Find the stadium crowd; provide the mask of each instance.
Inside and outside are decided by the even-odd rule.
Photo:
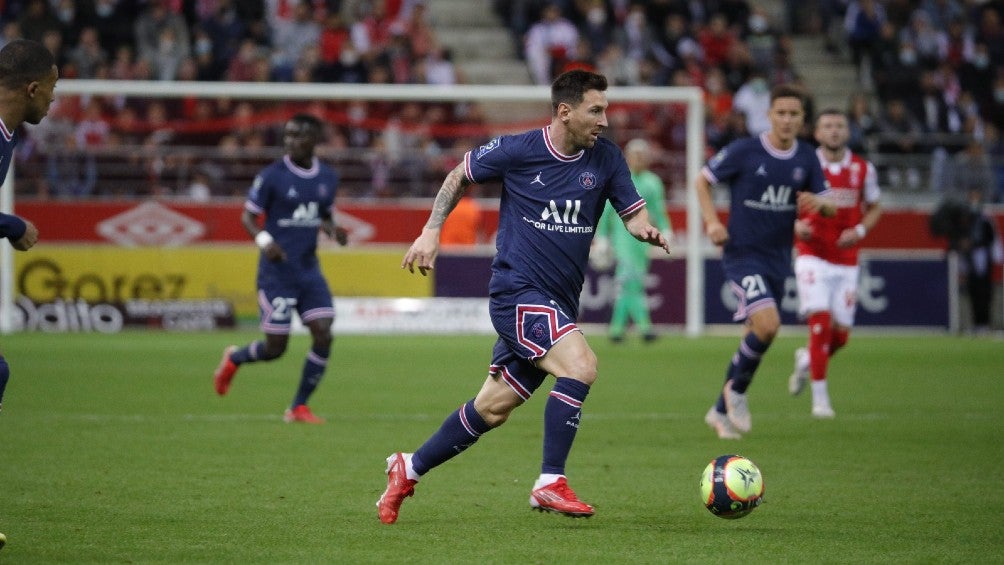
[[[820,0],[808,3],[786,2],[789,22],[776,22],[760,5],[742,0],[687,1],[679,0],[492,0],[491,7],[507,26],[532,82],[546,84],[563,69],[586,68],[606,74],[614,85],[701,86],[705,92],[708,153],[739,137],[763,131],[770,86],[804,81],[792,62],[792,32],[827,31],[835,61],[851,60],[859,67],[859,92],[847,103],[853,130],[852,148],[872,156],[882,167],[884,183],[920,190],[922,183],[941,191],[960,183],[986,183],[989,200],[1004,201],[1004,122],[1004,1],[944,0]],[[244,194],[248,173],[262,161],[253,155],[276,145],[284,118],[306,108],[323,116],[331,131],[322,155],[345,154],[333,163],[347,172],[346,194],[361,197],[429,196],[437,189],[437,179],[459,159],[458,152],[491,136],[478,104],[323,102],[297,104],[193,97],[174,100],[108,97],[63,97],[22,151],[23,173],[38,180],[18,187],[24,193],[66,197],[174,195],[196,198]],[[338,83],[454,84],[466,82],[449,49],[441,44],[422,0],[0,0],[0,44],[20,36],[43,41],[57,56],[63,78]],[[612,138],[621,143],[640,133],[667,155],[680,154],[685,140],[683,106],[615,105],[610,112]],[[673,158],[660,160],[670,189],[681,189]],[[141,169],[145,187],[129,181],[116,182],[116,170]],[[913,162],[917,157],[932,164],[929,180]],[[230,158],[210,160],[201,157],[208,146]],[[139,146],[144,151],[116,152],[122,146]],[[172,152],[157,151],[166,144],[180,148]]]

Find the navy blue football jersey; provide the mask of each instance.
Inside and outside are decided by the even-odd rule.
[[[336,172],[315,158],[310,169],[303,169],[292,162],[287,155],[260,171],[255,178],[245,205],[247,210],[265,217],[264,229],[269,232],[286,253],[287,259],[285,265],[272,263],[262,256],[259,262],[259,273],[266,269],[311,268],[317,265],[316,250],[319,227],[323,218],[330,217],[339,179]]]
[[[599,138],[594,146],[572,155],[561,154],[549,141],[548,127],[515,135],[502,136],[466,154],[464,160],[467,179],[474,183],[502,179],[502,188],[496,244],[497,252],[493,262],[489,293],[493,295],[529,287],[538,289],[551,296],[575,319],[593,233],[608,199],[622,217],[643,208],[645,203],[633,185],[627,165],[619,148],[606,138]]]
[[[6,179],[13,156],[14,149],[17,143],[17,135],[9,130],[4,123],[0,119],[0,185]],[[8,238],[12,241],[17,241],[24,235],[26,228],[25,222],[16,216],[0,213],[0,237]]]
[[[729,240],[723,249],[725,257],[751,252],[780,258],[790,257],[793,243],[793,228],[797,215],[796,192],[801,191],[824,193],[828,187],[813,146],[797,140],[792,148],[786,151],[777,150],[770,145],[765,133],[757,137],[739,139],[727,145],[709,160],[701,172],[710,183],[726,183],[730,191],[730,213],[728,221]]]

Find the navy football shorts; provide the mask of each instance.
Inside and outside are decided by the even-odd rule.
[[[527,289],[518,292],[492,297],[489,306],[492,323],[499,337],[495,344],[489,374],[500,378],[525,401],[542,383],[548,373],[537,367],[534,361],[544,355],[558,341],[572,332],[579,331],[574,320],[568,316],[556,302],[537,290]]]

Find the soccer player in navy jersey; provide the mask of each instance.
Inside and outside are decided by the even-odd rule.
[[[22,123],[37,124],[45,117],[54,98],[54,90],[58,77],[58,70],[52,53],[42,44],[31,40],[17,39],[6,44],[0,52],[0,183],[5,181],[19,136],[17,130]],[[15,249],[26,252],[38,241],[38,232],[33,223],[15,215],[0,213],[0,238],[7,238]],[[4,357],[0,354],[0,409],[10,373],[9,367]]]
[[[286,352],[294,309],[310,331],[312,343],[302,369],[299,386],[291,404],[284,414],[284,421],[320,424],[324,421],[312,413],[307,403],[323,376],[333,340],[331,329],[334,316],[332,295],[320,269],[316,253],[318,230],[345,246],[348,233],[335,225],[332,209],[339,178],[335,171],[318,160],[313,152],[322,135],[322,123],[310,114],[297,114],[286,122],[283,136],[286,153],[283,158],[269,165],[255,177],[240,221],[260,249],[257,277],[258,299],[264,340],[255,341],[243,347],[228,346],[214,375],[215,390],[221,396],[227,393],[238,367],[243,364],[277,359]]]
[[[827,184],[813,146],[796,138],[805,121],[805,96],[800,88],[780,84],[772,90],[768,115],[772,128],[756,137],[740,139],[727,145],[707,162],[695,184],[707,236],[714,244],[723,247],[722,263],[727,280],[736,296],[738,305],[733,319],[745,322],[745,334],[726,371],[725,383],[716,402],[706,414],[705,421],[722,439],[737,439],[750,430],[752,421],[746,394],[761,359],[780,329],[779,301],[784,297],[786,279],[792,272],[792,252],[794,228],[799,210],[818,212],[827,217],[835,215],[835,206],[819,195],[827,191]],[[730,191],[730,211],[727,228],[720,220],[714,204],[711,189],[717,183],[727,184]]]
[[[403,258],[402,267],[414,272],[416,266],[423,276],[434,269],[442,224],[469,185],[502,179],[499,226],[489,288],[490,317],[498,335],[487,377],[477,395],[447,417],[438,430],[413,453],[395,453],[387,458],[388,486],[377,503],[379,519],[387,525],[396,522],[403,498],[411,496],[420,476],[470,447],[485,433],[503,424],[514,409],[526,402],[549,374],[557,378],[545,404],[542,472],[532,488],[529,501],[531,508],[577,517],[593,515],[593,507],[579,500],[567,483],[564,467],[581,420],[580,409],[597,375],[596,357],[576,325],[581,290],[593,233],[608,199],[633,237],[669,251],[668,243],[649,221],[644,202],[632,183],[630,173],[619,147],[600,135],[607,126],[606,77],[577,69],[557,77],[551,87],[552,120],[550,125],[516,135],[504,135],[466,154],[462,162],[448,174],[435,199],[429,221]]]

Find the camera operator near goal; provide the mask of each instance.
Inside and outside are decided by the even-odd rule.
[[[811,375],[812,415],[818,418],[833,418],[835,414],[830,402],[826,378],[830,358],[847,343],[855,315],[859,275],[858,254],[860,243],[878,222],[881,212],[879,201],[880,193],[875,165],[848,149],[849,129],[846,114],[834,109],[826,109],[816,119],[814,135],[819,145],[816,152],[830,188],[829,197],[837,209],[835,217],[825,218],[817,213],[801,213],[795,224],[795,246],[797,253],[794,266],[800,303],[799,313],[808,323],[809,333],[807,346],[796,349],[794,371],[789,380],[789,392],[793,395],[800,395]]]

